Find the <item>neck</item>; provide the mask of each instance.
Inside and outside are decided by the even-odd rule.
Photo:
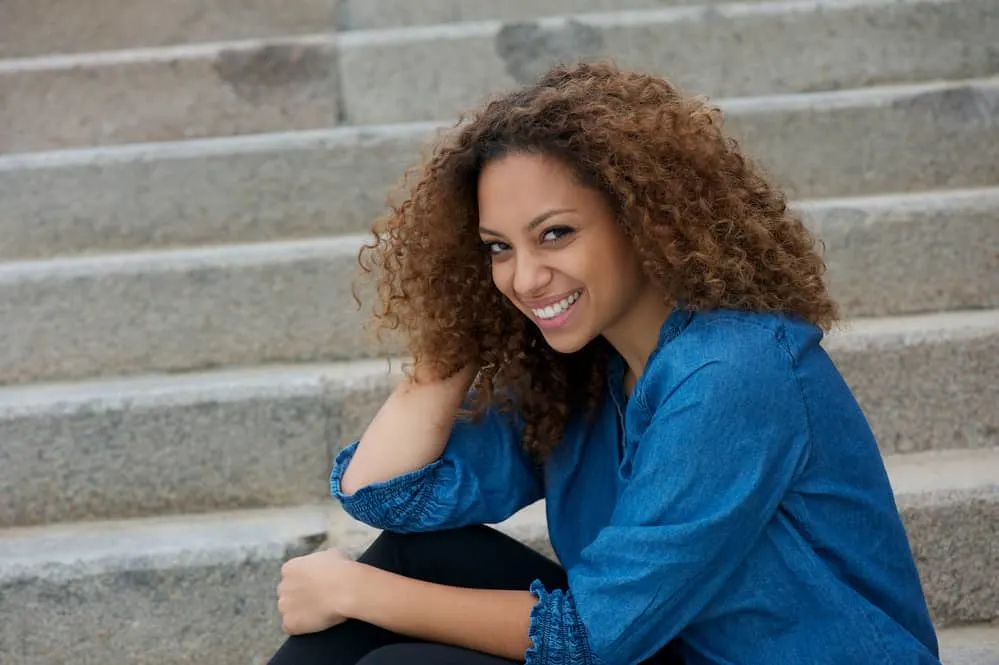
[[[661,330],[673,307],[663,299],[661,294],[649,287],[639,298],[630,310],[610,328],[604,331],[603,335],[627,363],[631,380],[625,382],[629,393],[633,384],[644,372],[647,361],[657,346]]]

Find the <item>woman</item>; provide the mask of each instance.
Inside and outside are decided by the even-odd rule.
[[[362,252],[363,265],[380,270],[381,323],[406,331],[415,365],[359,439],[336,458],[331,490],[350,515],[386,531],[357,563],[332,550],[293,560],[284,567],[278,602],[289,638],[272,665],[443,663],[477,665],[515,661],[541,665],[659,663],[773,665],[938,664],[936,640],[916,571],[875,440],[851,393],[818,342],[836,317],[813,239],[778,190],[721,130],[718,112],[660,79],[593,63],[553,69],[535,85],[492,102],[440,143],[405,200],[377,227],[375,241]],[[543,497],[559,566],[486,527]]]

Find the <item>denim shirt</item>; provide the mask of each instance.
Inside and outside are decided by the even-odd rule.
[[[658,344],[628,400],[622,392],[623,361],[616,355],[609,365],[607,395],[594,418],[571,420],[559,445],[541,468],[531,463],[519,444],[519,428],[494,411],[478,421],[456,423],[442,457],[423,468],[344,496],[339,481],[356,448],[356,442],[338,454],[331,478],[331,492],[352,516],[377,528],[403,532],[434,530],[501,521],[526,505],[545,497],[550,539],[569,580],[568,590],[546,589],[537,581],[530,588],[538,599],[531,614],[528,665],[630,665],[648,659],[672,642],[688,665],[770,665],[786,663],[817,665],[939,665],[937,643],[916,569],[875,439],[852,394],[820,344],[822,332],[811,324],[785,316],[720,310],[695,313],[676,309],[664,323]]]

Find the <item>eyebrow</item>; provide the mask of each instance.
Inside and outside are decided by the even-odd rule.
[[[560,208],[546,211],[533,218],[526,228],[528,232],[532,231],[540,225],[552,217],[560,214],[577,211],[575,209],[567,208]],[[503,234],[484,227],[480,227],[479,232],[503,238]]]

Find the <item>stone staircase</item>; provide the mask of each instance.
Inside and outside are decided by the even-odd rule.
[[[830,284],[850,320],[825,342],[859,398],[879,437],[949,665],[995,665],[999,660],[999,586],[999,4],[994,0],[786,0],[733,3],[692,0],[266,0],[4,0],[0,25],[0,663],[15,665],[165,665],[262,663],[281,641],[274,594],[280,562],[328,542],[357,552],[373,533],[336,512],[326,480],[335,450],[359,434],[393,382],[385,357],[397,350],[367,343],[350,292],[357,248],[389,189],[429,136],[488,93],[528,80],[556,59],[607,54],[718,99],[733,131],[784,183],[826,246]],[[543,511],[535,505],[501,527],[545,550]]]

